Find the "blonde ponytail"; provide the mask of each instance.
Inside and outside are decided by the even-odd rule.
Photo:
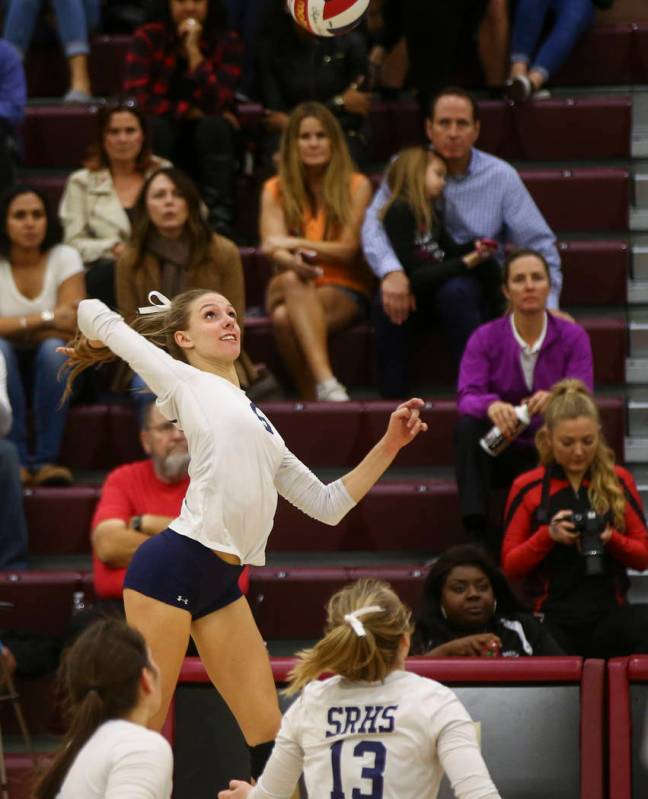
[[[598,444],[590,470],[590,482],[588,494],[591,507],[599,514],[611,513],[614,527],[618,530],[623,530],[625,526],[625,511],[626,501],[622,486],[614,469],[615,459],[613,451],[607,444],[600,428],[600,415],[595,401],[587,388],[579,379],[565,379],[555,384],[550,393],[550,398],[544,416],[544,425],[535,436],[541,464],[548,466],[555,461],[550,439],[550,434],[560,422],[581,417],[592,419],[599,427]]]
[[[356,582],[334,594],[328,602],[325,635],[314,647],[297,653],[298,662],[289,674],[289,683],[284,692],[289,695],[295,693],[325,672],[332,672],[354,681],[382,681],[392,671],[396,664],[403,635],[412,632],[411,613],[387,583],[371,579],[365,579]]]

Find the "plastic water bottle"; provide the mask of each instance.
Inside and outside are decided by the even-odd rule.
[[[72,614],[74,615],[78,614],[83,611],[87,607],[86,598],[85,592],[79,587],[73,592],[72,603]]]
[[[530,416],[526,404],[522,404],[514,408],[517,419],[517,423],[513,432],[510,438],[505,437],[497,425],[494,425],[483,438],[481,438],[479,443],[483,450],[493,457],[498,456],[503,450],[507,448],[513,439],[517,438],[530,424]]]

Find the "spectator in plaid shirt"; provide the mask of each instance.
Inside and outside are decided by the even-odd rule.
[[[199,184],[209,211],[210,225],[220,234],[231,235],[235,157],[235,132],[238,124],[234,115],[234,94],[240,78],[243,47],[237,34],[226,28],[227,13],[221,0],[162,0],[159,10],[159,21],[146,24],[136,30],[131,48],[126,58],[125,92],[134,96],[150,122],[155,152],[181,166],[193,176]]]

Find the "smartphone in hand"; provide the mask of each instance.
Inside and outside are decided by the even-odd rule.
[[[312,264],[316,263],[317,258],[317,254],[315,251],[306,249],[306,250],[303,249],[299,251],[303,261],[308,264]]]

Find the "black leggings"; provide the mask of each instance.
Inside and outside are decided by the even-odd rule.
[[[627,656],[633,654],[648,653],[648,604],[618,606],[602,616],[587,622],[568,623],[554,619],[550,613],[544,615],[544,624],[547,630],[567,654],[588,657],[606,658]]]

